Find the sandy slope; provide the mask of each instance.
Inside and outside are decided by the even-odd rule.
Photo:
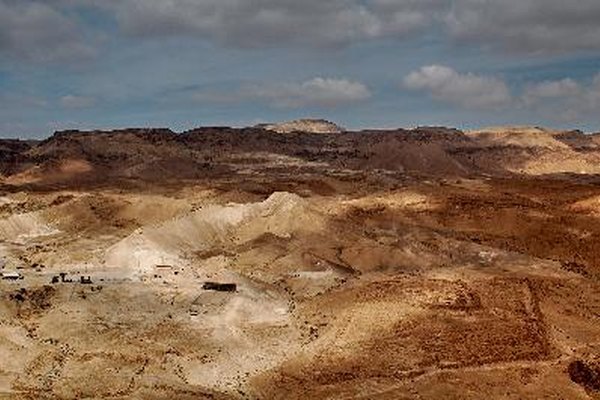
[[[584,138],[539,130],[465,134],[436,127],[412,131],[309,135],[215,129],[178,136],[166,130],[62,135],[36,147],[24,146],[41,165],[28,162],[22,168],[43,171],[36,181],[4,182],[0,199],[0,253],[7,271],[20,271],[26,278],[15,282],[0,280],[0,398],[15,399],[466,399],[600,399],[600,258],[598,214],[599,182],[593,172],[569,174],[597,157]],[[81,173],[77,167],[57,176],[55,157],[75,160],[83,147],[92,170]],[[218,292],[201,289],[205,281],[236,284],[236,292]],[[188,158],[181,178],[166,170]],[[67,273],[68,282],[50,283],[59,272]],[[80,276],[90,276],[94,284],[80,284]]]

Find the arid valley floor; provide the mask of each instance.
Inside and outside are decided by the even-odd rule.
[[[419,128],[410,130],[312,133],[294,130],[278,133],[265,126],[244,129],[204,128],[182,133],[151,129],[134,129],[106,132],[60,132],[43,141],[0,140],[0,253],[4,278],[0,283],[0,399],[600,399],[600,135],[529,128],[497,128],[468,133],[446,128]],[[235,292],[203,290],[204,282],[236,283]]]

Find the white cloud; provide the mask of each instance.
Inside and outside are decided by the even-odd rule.
[[[508,112],[525,112],[530,116],[540,117],[545,120],[563,123],[571,123],[583,120],[590,121],[597,121],[600,114],[600,72],[592,78],[579,81],[572,78],[568,78],[525,84],[521,92],[512,96],[505,82],[499,78],[477,75],[470,73],[462,74],[448,67],[439,65],[431,65],[412,72],[404,78],[404,87],[413,90],[423,91],[429,94],[432,98],[455,106],[459,106],[469,109],[502,109]]]
[[[404,79],[405,87],[412,90],[427,91],[434,99],[451,104],[473,109],[496,108],[508,105],[512,99],[507,85],[501,80],[497,78],[481,76],[470,73],[462,74],[448,67],[439,65],[430,65],[421,68],[408,74]]]
[[[271,85],[255,86],[246,88],[242,91],[249,96],[265,100],[275,107],[298,108],[306,106],[312,106],[333,107],[365,100],[372,96],[370,91],[363,83],[342,79],[321,78],[317,77],[299,84],[295,83],[291,83]]]
[[[238,47],[265,47],[286,44],[297,44],[317,47],[343,45],[358,41],[389,36],[401,37],[428,26],[437,11],[445,7],[444,2],[436,0],[267,0],[125,0],[100,3],[92,1],[113,11],[122,30],[130,35],[145,36],[190,35]]]
[[[60,98],[60,103],[62,107],[67,108],[75,109],[80,108],[89,108],[95,104],[95,99],[92,97],[72,95],[67,95]]]
[[[93,49],[83,42],[79,27],[74,21],[49,4],[27,0],[18,1],[0,0],[0,55],[4,54],[12,58],[23,59],[27,61],[44,62],[72,61],[79,59],[87,59],[93,55]]]
[[[545,81],[528,85],[523,92],[522,99],[524,105],[530,109],[540,113],[550,119],[556,120],[573,121],[585,116],[597,116],[600,112],[600,72],[590,82],[586,83],[578,82],[571,78],[567,78],[553,81]]]
[[[301,0],[79,0],[110,10],[115,16],[122,30],[128,34],[147,37],[173,35],[189,35],[237,47],[263,47],[296,44],[315,46],[345,45],[367,40],[387,37],[402,38],[419,31],[447,30],[452,37],[462,42],[478,43],[488,47],[498,47],[512,51],[547,54],[600,49],[600,2],[596,0],[578,0],[569,2],[560,0]],[[54,2],[72,3],[76,0],[54,0]]]
[[[600,0],[580,0],[569,2],[560,0],[281,0],[0,0],[0,53],[29,60],[58,61],[88,57],[94,53],[88,37],[95,28],[84,26],[77,16],[83,6],[105,11],[97,14],[99,18],[115,18],[122,33],[136,37],[188,36],[228,46],[246,48],[299,45],[313,47],[343,46],[381,38],[405,39],[416,33],[447,33],[459,42],[520,52],[545,54],[600,50]]]
[[[600,72],[594,78],[590,87],[589,92],[587,96],[590,104],[599,114],[600,112]]]
[[[526,104],[531,105],[535,104],[546,99],[572,97],[582,95],[583,90],[579,83],[570,78],[565,78],[565,79],[554,81],[546,81],[528,86],[524,91],[523,98]]]
[[[583,50],[600,50],[600,0],[578,0],[574,1],[552,0],[453,0],[452,9],[446,16],[445,21],[452,35],[462,41],[475,42],[492,47],[500,47],[511,51],[542,54],[565,53]]]
[[[204,91],[194,94],[193,98],[198,101],[210,103],[235,103],[247,101],[262,101],[275,108],[325,107],[331,108],[367,100],[372,96],[368,87],[363,83],[346,79],[341,79],[317,77],[300,83],[267,83],[246,85],[236,91],[231,92],[215,91]]]

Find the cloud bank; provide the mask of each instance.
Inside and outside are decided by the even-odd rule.
[[[152,39],[176,36],[185,36],[236,48],[256,48],[299,45],[310,47],[346,46],[377,39],[387,38],[402,40],[418,35],[442,34],[460,44],[474,44],[493,49],[540,54],[552,54],[600,50],[600,3],[596,0],[578,0],[574,2],[559,0],[349,0],[142,0],[0,0],[0,51],[16,56],[39,60],[77,58],[90,52],[93,45],[83,39],[82,31],[85,27],[80,18],[82,10],[100,11],[112,18],[122,34],[137,38]]]
[[[597,116],[600,111],[600,72],[588,80],[579,81],[570,77],[554,80],[547,80],[526,83],[519,93],[512,93],[505,81],[499,77],[478,75],[471,73],[462,73],[444,65],[428,65],[414,71],[404,77],[402,88],[422,92],[435,100],[456,107],[474,110],[492,110],[513,111],[524,110],[542,115],[546,120],[565,122],[575,122],[579,118],[585,118]]]
[[[94,55],[93,47],[83,41],[80,26],[72,19],[58,9],[44,2],[30,1],[26,0],[20,1],[0,0],[0,56],[12,58],[29,62],[71,62],[78,59],[86,59]]]
[[[258,101],[267,103],[272,108],[291,108],[316,107],[333,108],[367,100],[372,96],[368,87],[363,83],[346,79],[316,77],[299,83],[284,82],[280,83],[263,83],[247,84],[232,92],[214,92],[206,91],[192,94],[194,99],[205,103],[237,103]]]
[[[600,72],[594,76],[590,82],[578,82],[571,78],[565,78],[560,80],[546,81],[528,85],[525,89],[522,97],[522,101],[525,106],[531,109],[543,113],[549,119],[557,119],[570,122],[586,116],[597,116],[600,112]]]
[[[415,31],[426,27],[432,20],[434,11],[441,7],[442,2],[431,0],[327,0],[199,0],[127,0],[112,3],[112,9],[122,30],[129,35],[148,37],[176,35],[191,35],[236,47],[263,47],[296,44],[315,47],[347,45],[353,42],[388,36],[403,37]]]
[[[470,73],[462,74],[449,67],[438,65],[429,65],[411,73],[404,78],[404,86],[409,89],[425,91],[431,95],[434,99],[468,108],[496,108],[508,105],[511,101],[511,96],[507,85],[498,78],[481,76]]]
[[[600,2],[596,0],[580,0],[574,1],[550,0],[453,0],[450,12],[443,18],[450,34],[457,40],[481,44],[485,46],[516,52],[542,54],[561,54],[589,50],[600,50]]]

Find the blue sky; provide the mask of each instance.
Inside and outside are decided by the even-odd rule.
[[[0,0],[0,137],[46,137],[56,130],[154,126],[169,127],[179,131],[202,125],[246,126],[262,122],[308,117],[329,119],[349,128],[379,127],[388,128],[421,125],[447,125],[466,129],[497,124],[521,124],[600,131],[600,1],[582,0],[573,3],[551,0],[295,0]]]

